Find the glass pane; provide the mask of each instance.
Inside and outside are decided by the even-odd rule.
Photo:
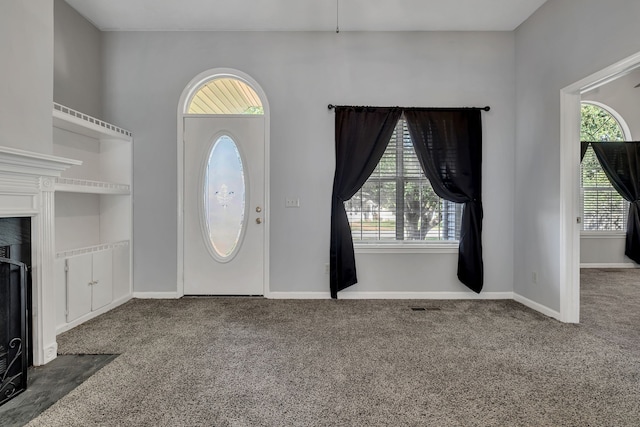
[[[380,184],[377,182],[371,182],[364,185],[361,190],[361,195],[362,199],[361,206],[361,220],[360,225],[362,232],[362,240],[377,240],[379,237],[379,223],[380,193]]]
[[[216,253],[222,258],[226,258],[232,255],[238,244],[244,223],[245,209],[245,179],[242,159],[235,143],[228,135],[223,135],[215,142],[209,157],[206,170],[204,195],[205,199],[205,217],[210,241]]]
[[[625,139],[621,126],[611,113],[600,107],[592,104],[581,103],[581,141],[624,141]]]
[[[462,205],[441,199],[434,191],[430,183],[423,173],[409,134],[406,121],[401,118],[379,163],[373,173],[359,191],[349,200],[344,203],[351,228],[353,241],[379,241],[383,242],[402,241],[414,241],[419,242],[459,240],[462,211]]]
[[[424,175],[411,139],[405,119],[401,121],[403,128],[403,176],[406,178],[416,178],[420,179],[424,177]]]
[[[605,188],[583,188],[583,229],[591,231],[624,231],[626,227],[629,203],[625,200],[612,188],[607,189]]]
[[[613,188],[611,185],[609,180],[599,162],[592,147],[589,145],[581,164],[581,181],[582,187],[604,187]]]
[[[230,78],[220,78],[208,82],[201,87],[195,94],[191,100],[188,110],[188,114],[240,114],[263,115],[264,111],[260,98],[252,88],[241,80]]]
[[[581,179],[583,216],[582,229],[589,231],[624,231],[626,228],[628,204],[614,189],[599,162],[592,148],[589,146],[581,163]],[[625,137],[620,123],[614,118],[612,114],[599,106],[583,103],[581,107],[581,141],[624,141]]]

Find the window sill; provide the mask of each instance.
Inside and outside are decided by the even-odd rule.
[[[580,231],[580,238],[593,239],[601,239],[622,238],[626,238],[626,232],[620,231]]]
[[[433,243],[429,244],[417,243],[419,244],[411,243],[354,243],[354,249],[355,253],[370,254],[382,254],[425,253],[439,254],[458,253],[459,242],[455,241],[456,242],[442,243]]]

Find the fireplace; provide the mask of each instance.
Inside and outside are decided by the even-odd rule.
[[[0,218],[0,405],[13,398],[26,389],[27,383],[27,368],[31,362],[31,340],[29,320],[30,300],[31,234],[31,218],[25,217],[16,217],[12,218]]]
[[[81,162],[54,156],[7,147],[0,146],[0,218],[19,218],[21,231],[28,230],[30,247],[22,246],[18,249],[12,249],[9,254],[13,262],[17,252],[27,257],[17,261],[31,267],[31,272],[26,271],[27,281],[31,281],[30,287],[26,283],[25,300],[27,315],[25,329],[29,333],[21,350],[35,366],[46,364],[57,357],[56,328],[56,296],[53,276],[55,259],[54,202],[55,180],[66,169]],[[0,364],[11,362],[11,348],[4,348],[1,352],[0,359],[7,361]],[[8,263],[12,266],[3,268],[20,268],[18,264]]]

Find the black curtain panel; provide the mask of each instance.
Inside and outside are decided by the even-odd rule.
[[[337,292],[357,283],[354,249],[351,231],[344,205],[363,185],[377,166],[386,148],[402,110],[396,107],[385,108],[337,106],[335,110],[335,137],[336,165],[333,188],[331,220],[330,265],[330,289],[332,298],[337,298]]]
[[[640,142],[590,142],[605,173],[616,190],[623,198],[630,202],[627,225],[625,255],[640,264]]]
[[[581,161],[582,161],[585,155],[589,145],[589,142],[581,141],[581,155],[580,157]]]
[[[483,285],[483,264],[481,239],[483,212],[481,197],[482,132],[481,123],[481,111],[476,109],[462,110],[431,109],[411,108],[404,111],[412,141],[421,165],[435,192],[443,199],[464,204],[461,226],[457,275],[460,281],[476,293],[481,292]]]

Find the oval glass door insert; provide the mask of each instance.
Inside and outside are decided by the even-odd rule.
[[[245,201],[246,187],[243,161],[237,146],[233,139],[226,134],[218,138],[211,149],[206,166],[204,192],[204,216],[208,238],[204,240],[210,242],[215,258],[223,262],[231,260],[239,249],[245,223]]]

